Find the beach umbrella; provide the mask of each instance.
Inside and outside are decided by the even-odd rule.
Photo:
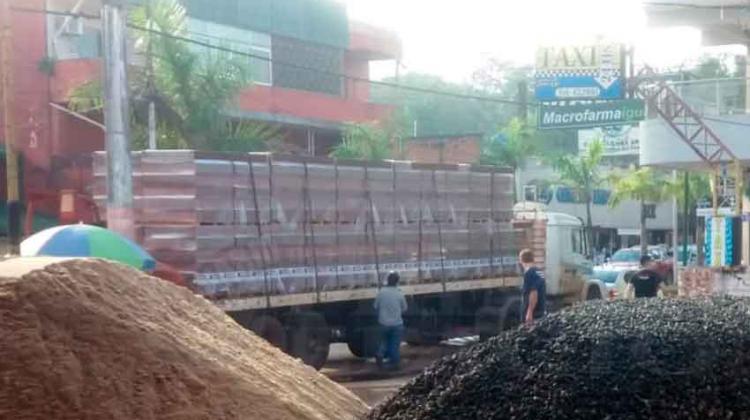
[[[146,271],[154,270],[156,264],[154,258],[134,242],[110,230],[96,226],[81,224],[74,224],[54,227],[41,231],[31,236],[22,242],[20,246],[21,256],[89,257],[106,259],[115,261]]]

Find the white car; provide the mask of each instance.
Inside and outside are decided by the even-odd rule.
[[[599,280],[603,282],[607,288],[607,300],[612,301],[626,299],[634,299],[634,291],[629,282],[629,278],[637,272],[633,270],[613,270],[609,267],[605,266],[596,266],[591,277]],[[662,290],[659,290],[658,297],[664,297]]]
[[[594,267],[591,277],[599,280],[603,282],[607,289],[607,294],[606,298],[611,301],[612,300],[627,298],[629,294],[629,289],[628,284],[626,281],[626,276],[634,274],[637,271],[625,269],[620,269],[607,265]]]

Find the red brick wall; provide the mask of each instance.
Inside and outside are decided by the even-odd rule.
[[[26,191],[43,188],[44,177],[39,174],[49,169],[50,161],[50,128],[51,110],[49,106],[49,77],[39,69],[39,63],[47,55],[46,46],[46,20],[44,14],[10,10],[10,16],[0,16],[3,20],[9,17],[11,28],[12,44],[11,61],[13,81],[10,93],[10,115],[15,132],[15,148],[22,155],[24,172],[22,189]],[[11,9],[25,8],[44,10],[46,5],[44,0],[10,0]],[[0,113],[0,126],[4,125],[3,113]],[[5,142],[4,135],[0,134],[0,144]],[[1,182],[5,183],[4,176]]]
[[[446,163],[450,164],[465,163],[477,163],[480,156],[481,138],[477,135],[452,137],[429,139],[430,138],[411,139],[406,141],[405,159],[418,162],[431,163]]]

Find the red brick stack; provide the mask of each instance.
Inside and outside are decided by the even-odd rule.
[[[544,251],[544,222],[533,222],[532,234],[511,224],[513,175],[487,168],[452,165],[430,165],[405,162],[335,162],[329,159],[273,156],[262,154],[213,154],[174,150],[137,152],[133,154],[135,206],[139,242],[159,260],[173,266],[205,285],[204,294],[252,295],[266,291],[284,293],[374,285],[390,269],[401,271],[404,282],[422,282],[494,276],[515,271],[515,256],[522,247],[533,247],[543,265]],[[106,166],[104,154],[95,157],[95,199],[104,209]]]
[[[690,297],[709,296],[714,294],[716,290],[717,273],[710,268],[704,267],[692,267],[684,270],[680,272],[679,296]]]

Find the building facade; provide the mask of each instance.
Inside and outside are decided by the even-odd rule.
[[[339,140],[345,123],[381,121],[390,115],[393,107],[370,102],[369,63],[375,60],[399,60],[401,53],[400,39],[393,33],[348,19],[344,6],[332,0],[180,0],[187,13],[187,36],[205,49],[206,44],[244,53],[252,70],[253,85],[243,90],[228,113],[233,119],[265,122],[277,128],[284,151],[297,154],[326,155]],[[16,135],[16,148],[22,156],[22,192],[24,203],[36,198],[38,209],[53,218],[57,210],[59,190],[74,189],[85,195],[90,179],[91,152],[104,149],[104,133],[101,115],[87,113],[83,115],[70,112],[67,102],[71,91],[83,83],[102,79],[102,49],[101,24],[97,17],[101,8],[101,0],[12,0],[9,17],[13,48],[9,58],[14,78],[9,113]],[[133,56],[131,47],[130,65],[142,65],[143,57]],[[4,181],[0,193],[4,203]],[[3,162],[0,173],[5,178]]]

